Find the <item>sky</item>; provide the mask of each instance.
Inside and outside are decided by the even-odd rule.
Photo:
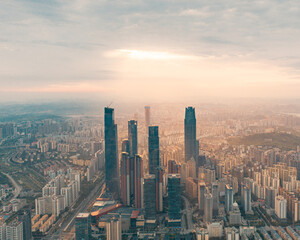
[[[205,98],[300,98],[300,1],[280,0],[249,1],[239,0],[207,0],[199,1],[167,0],[163,1],[121,0],[65,0],[59,1],[51,0],[4,0],[0,4],[0,101],[39,101],[53,99],[85,99],[94,98],[109,101],[194,101]]]

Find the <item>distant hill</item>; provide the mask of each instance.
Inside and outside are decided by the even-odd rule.
[[[296,150],[297,146],[300,145],[300,136],[292,135],[294,134],[282,133],[262,133],[260,134],[256,134],[248,136],[238,138],[234,138],[228,139],[229,144],[234,145],[248,145],[263,146],[276,147],[285,150]]]

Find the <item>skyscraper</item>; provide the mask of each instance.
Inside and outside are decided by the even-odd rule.
[[[129,155],[127,152],[123,152],[121,156],[121,196],[122,203],[126,206],[129,206],[130,204],[130,164],[129,159],[130,161]]]
[[[128,121],[128,137],[130,149],[130,157],[134,157],[137,153],[138,155],[138,150],[137,133],[137,121],[133,120],[129,120],[131,121]]]
[[[162,212],[163,210],[163,179],[164,171],[162,167],[160,165],[157,169],[156,176],[156,211],[158,212]]]
[[[242,205],[244,212],[245,213],[251,211],[251,190],[250,188],[246,186],[242,186],[241,193],[241,197]]]
[[[134,177],[135,181],[135,192],[134,196],[135,202],[135,207],[138,208],[143,208],[143,207],[144,199],[143,201],[144,193],[144,186],[143,182],[144,178],[143,173],[143,161],[140,155],[135,155],[135,173]]]
[[[205,202],[204,206],[205,204],[204,213],[204,220],[207,224],[207,222],[212,222],[213,210],[213,201],[212,194],[208,193],[206,193],[204,197],[205,198]]]
[[[25,208],[24,210],[19,211],[18,216],[18,220],[23,223],[23,240],[31,240],[32,238],[31,214],[31,212],[29,208]]]
[[[180,175],[178,174],[169,174],[168,177],[168,216],[170,220],[180,220],[181,218],[180,212],[181,204],[181,198],[180,179]]]
[[[217,216],[218,215],[219,203],[219,187],[217,183],[212,183],[212,189],[213,205],[213,216]]]
[[[196,125],[195,108],[191,107],[189,107],[185,109],[184,131],[185,137],[185,160],[186,162],[190,160],[193,157],[195,161],[197,158],[196,154],[198,152],[196,148],[197,147],[196,136]]]
[[[83,240],[81,239],[87,240],[91,239],[91,215],[88,213],[80,213],[76,216],[75,221],[75,239],[78,240]]]
[[[150,106],[145,106],[145,126],[147,130],[150,125]]]
[[[155,219],[156,213],[156,201],[153,200],[156,199],[156,179],[155,175],[150,174],[146,174],[144,178],[144,200],[145,218],[148,219]]]
[[[159,165],[160,167],[159,152],[159,131],[158,126],[150,126],[149,129],[148,145],[149,151],[149,174],[154,174],[156,173],[156,169]]]
[[[204,182],[199,182],[198,185],[198,203],[200,214],[204,214],[205,200],[206,186]]]
[[[233,198],[233,190],[232,188],[228,183],[225,187],[225,208],[226,212],[228,212],[232,210]]]
[[[114,110],[115,109],[106,107],[105,110],[104,122],[105,128],[105,166],[106,182],[106,186],[107,190],[118,195],[120,187],[119,186],[119,168],[118,153],[117,138],[118,140],[117,133],[117,125],[115,124],[114,115]]]

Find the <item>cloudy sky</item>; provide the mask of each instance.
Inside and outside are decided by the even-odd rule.
[[[63,0],[59,1],[49,0],[10,0],[0,2],[0,101],[22,101],[26,99],[81,98],[96,97],[121,101],[195,100],[199,98],[232,97],[287,98],[300,98],[300,1],[280,0],[249,1],[239,0],[205,0],[201,1],[171,0],[162,1],[118,0]]]

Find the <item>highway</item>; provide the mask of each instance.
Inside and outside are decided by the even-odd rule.
[[[15,189],[14,193],[14,197],[11,199],[13,200],[17,198],[22,190],[22,187],[8,174],[2,172],[12,183]]]

